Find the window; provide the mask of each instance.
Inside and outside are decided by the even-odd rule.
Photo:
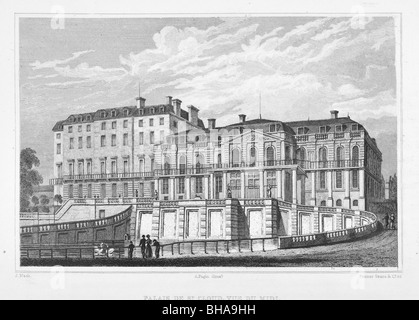
[[[101,161],[101,174],[106,174],[106,163],[105,161]]]
[[[160,131],[160,142],[163,143],[164,143],[165,133],[164,131]]]
[[[285,149],[285,160],[291,160],[291,150],[290,146],[286,146]]]
[[[82,132],[82,127],[80,124],[78,127],[78,132]]]
[[[275,153],[274,148],[270,146],[266,150],[266,156],[267,164],[268,166],[272,166],[275,165]]]
[[[68,133],[72,133],[73,132],[73,128],[74,127],[70,126],[68,128]]]
[[[123,168],[124,172],[124,174],[130,173],[129,172],[129,164],[128,160],[124,160]]]
[[[123,136],[123,144],[124,146],[128,146],[128,135],[126,132]]]
[[[117,137],[114,133],[111,137],[111,146],[116,146],[117,142]]]
[[[259,189],[260,187],[260,178],[259,173],[255,173],[251,172],[253,173],[249,173],[248,178],[248,185],[249,189]]]
[[[56,139],[61,139],[61,134],[59,133],[57,134],[56,135]]]
[[[89,114],[86,118],[87,121],[91,121],[91,116]]]
[[[92,186],[90,183],[87,188],[87,197],[89,198],[93,198]]]
[[[70,146],[69,147],[70,149],[74,149],[74,138],[70,138]]]
[[[358,131],[359,129],[358,124],[352,124],[351,129],[353,131]]]
[[[111,162],[111,174],[117,174],[117,163],[115,160]]]
[[[326,202],[324,199],[322,202],[321,200],[320,206],[325,207],[326,207]]]
[[[343,147],[338,147],[336,150],[336,155],[337,167],[344,167],[344,151]]]
[[[150,132],[150,144],[154,144],[155,142],[155,134],[152,130],[152,132]]]
[[[118,122],[114,121],[112,123],[112,129],[116,129],[117,127],[117,123]]]
[[[220,175],[216,175],[215,178],[215,190],[216,194],[222,193],[223,191],[223,177]]]
[[[176,128],[178,128],[178,122],[176,121],[173,122],[173,127]]]
[[[144,121],[143,120],[139,120],[138,125],[139,127],[143,127],[144,125]]]
[[[221,153],[219,154],[218,155],[217,163],[219,168],[221,168],[222,162],[222,154]]]
[[[78,165],[78,175],[83,175],[84,173],[84,169],[83,162],[79,162]]]
[[[68,192],[70,200],[71,199],[75,198],[74,197],[74,189],[73,185],[69,185]]]
[[[61,153],[61,144],[57,144],[57,155],[60,155]]]
[[[304,127],[301,127],[297,129],[297,134],[299,135],[303,135],[305,132]]]
[[[92,174],[92,165],[90,161],[88,162],[87,163],[87,174],[90,175]]]
[[[270,132],[275,132],[276,130],[276,125],[274,124],[272,125],[270,125]]]
[[[257,152],[255,147],[252,147],[250,150],[250,166],[252,167],[256,166],[257,156]]]
[[[197,194],[203,193],[203,178],[201,177],[197,177],[196,180],[196,190],[195,190]]]
[[[163,181],[162,188],[162,194],[169,194],[169,179],[166,178],[166,179],[161,180]]]
[[[116,117],[116,111],[112,111],[111,113],[111,117]]]
[[[154,126],[154,119],[150,119],[149,122],[149,126],[152,127]]]
[[[338,125],[335,127],[335,131],[339,133],[342,132],[343,132],[343,128],[342,125]]]
[[[83,148],[83,139],[84,138],[80,137],[78,139],[78,148],[81,149]]]
[[[124,183],[123,193],[123,197],[127,198],[129,195],[129,187],[128,183]]]
[[[160,118],[160,123],[161,127],[163,124],[164,126],[165,120],[164,118]]]
[[[87,132],[91,132],[91,125],[87,125],[86,130]]]
[[[106,130],[106,122],[102,122],[101,127],[102,130]]]
[[[359,148],[358,146],[354,146],[352,150],[352,160],[353,164],[351,165],[355,166],[358,166],[359,158]]]
[[[102,135],[104,136],[101,136],[101,147],[105,147],[106,145],[106,136]]]
[[[106,216],[105,212],[107,211],[104,210],[99,210],[99,219],[104,219]],[[107,197],[106,196],[106,190],[105,192],[105,196],[103,198]]]
[[[86,141],[87,148],[91,148],[91,136],[87,136]]]
[[[117,184],[115,183],[113,183],[111,189],[111,194],[112,198],[116,198],[118,197],[117,192]]]
[[[359,188],[359,171],[357,170],[353,170],[352,173],[352,188],[357,189]]]
[[[74,174],[74,164],[73,163],[69,163],[69,175],[73,176]]]
[[[239,167],[240,165],[240,150],[238,149],[234,149],[232,152],[232,166],[235,167]]]
[[[230,184],[231,190],[240,190],[241,188],[241,175],[238,171],[237,173],[231,173],[230,176]]]
[[[59,164],[57,166],[57,174],[58,178],[62,178],[62,166],[63,165]]]
[[[359,201],[357,200],[353,200],[353,205],[354,207],[358,207],[359,205]]]
[[[336,171],[336,187],[337,189],[341,189],[343,188],[342,171]]]
[[[139,162],[139,172],[141,173],[145,172],[144,160],[142,159],[140,159]]]
[[[327,149],[323,147],[319,149],[319,156],[320,168],[326,168],[327,166]]]
[[[101,197],[102,199],[106,198],[106,184],[101,184]],[[102,211],[101,209],[100,212]]]
[[[319,181],[320,185],[320,189],[326,189],[326,172],[322,171],[319,173],[320,177]]]
[[[151,159],[150,166],[151,171],[154,171],[155,165],[155,160],[153,159]]]
[[[321,134],[325,134],[327,132],[326,127],[327,126],[321,126],[319,129],[319,133]]]
[[[342,200],[340,199],[339,198],[336,202],[336,206],[339,207],[343,206],[342,205]]]
[[[80,199],[83,198],[83,186],[84,185],[80,184],[78,186],[78,196]]]
[[[267,186],[276,187],[277,185],[276,176],[276,172],[274,171],[268,171],[267,174]]]
[[[124,116],[129,116],[129,110],[124,110]]]
[[[124,128],[128,128],[128,120],[124,120],[123,125]]]
[[[181,177],[183,178],[178,178],[178,193],[180,194],[184,194],[185,192],[185,178]]]
[[[179,160],[179,164],[180,172],[181,175],[186,174],[186,158],[185,156],[181,156]]]
[[[139,145],[144,145],[144,134],[145,133],[141,132],[139,134]]]

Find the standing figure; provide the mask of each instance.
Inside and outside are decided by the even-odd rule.
[[[268,198],[272,198],[272,189],[271,185],[269,185],[267,190],[267,194]]]
[[[156,247],[155,250],[155,258],[158,259],[160,258],[160,244],[157,240],[153,240],[153,246]]]
[[[388,213],[387,212],[384,218],[385,224],[385,229],[389,229],[389,223],[390,217]]]
[[[232,191],[230,185],[228,185],[227,194],[227,198],[230,199],[232,198]]]
[[[155,191],[155,200],[158,201],[159,199],[159,193],[156,189]]]
[[[139,194],[138,190],[135,191],[136,196],[137,200],[139,198]]]
[[[135,247],[135,246],[131,240],[129,247],[128,246],[128,251],[129,259],[132,260],[133,258],[133,254]]]
[[[146,244],[146,257],[148,258],[152,258],[153,256],[152,243],[152,239],[151,241],[150,235],[147,235]]]
[[[147,243],[145,235],[143,235],[141,240],[140,241],[139,246],[141,249],[141,251],[143,259],[146,259],[146,247]]]

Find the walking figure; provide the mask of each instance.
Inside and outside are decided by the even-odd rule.
[[[150,235],[147,235],[146,246],[146,258],[152,258],[153,256],[152,243],[152,239],[151,241]]]
[[[155,258],[158,259],[160,258],[160,244],[157,240],[153,240],[153,246],[156,247],[155,250]]]
[[[384,219],[385,223],[385,229],[389,229],[389,223],[390,217],[388,213],[386,213],[386,215]]]
[[[135,247],[135,246],[131,240],[129,247],[128,246],[129,252],[129,259],[132,260],[133,258],[133,254]]]
[[[143,235],[141,241],[140,239],[139,247],[141,248],[141,252],[143,259],[146,259],[146,246],[147,244],[145,235]]]

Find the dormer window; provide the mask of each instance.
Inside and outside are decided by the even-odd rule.
[[[144,115],[144,110],[142,109],[140,109],[140,115]]]
[[[78,122],[82,122],[82,117],[79,117],[78,120]]]
[[[152,108],[151,110],[152,114],[155,114],[155,108]]]
[[[101,118],[105,118],[106,117],[106,113],[104,112],[101,113]]]
[[[164,107],[161,107],[160,110],[161,113],[164,113]]]
[[[86,120],[89,121],[91,121],[91,116],[89,116],[91,115],[87,116]]]
[[[112,111],[111,114],[112,117],[116,117],[116,111]]]
[[[298,135],[302,135],[305,134],[305,128],[303,127],[301,127],[297,129],[297,131]]]
[[[337,125],[335,129],[336,132],[338,133],[343,132],[343,126],[341,125]]]
[[[319,133],[322,134],[328,133],[327,132],[326,126],[321,126],[319,129]]]
[[[272,125],[270,125],[270,132],[275,132],[276,130],[276,125],[274,124]]]
[[[124,113],[125,116],[128,116],[129,114],[129,110],[125,110]]]
[[[351,131],[359,131],[359,127],[358,124],[352,124],[351,129]]]

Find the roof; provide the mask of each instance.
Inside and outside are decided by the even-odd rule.
[[[241,122],[229,125],[218,129],[226,128],[241,127],[255,128],[260,128],[263,126],[270,124],[277,124],[281,126],[280,130],[291,134],[295,134],[295,133],[291,127],[286,123],[279,121],[264,119],[253,119],[255,120],[244,121],[246,122]]]
[[[342,125],[343,132],[351,130],[350,125],[354,124],[358,124],[362,128],[363,128],[359,123],[353,120],[349,117],[343,117],[339,118],[334,118],[315,120],[296,121],[292,122],[286,122],[287,125],[294,129],[295,132],[297,129],[302,127],[306,128],[305,134],[314,133],[319,133],[319,127],[325,126],[330,128],[326,128],[330,130],[332,126],[337,125]]]

